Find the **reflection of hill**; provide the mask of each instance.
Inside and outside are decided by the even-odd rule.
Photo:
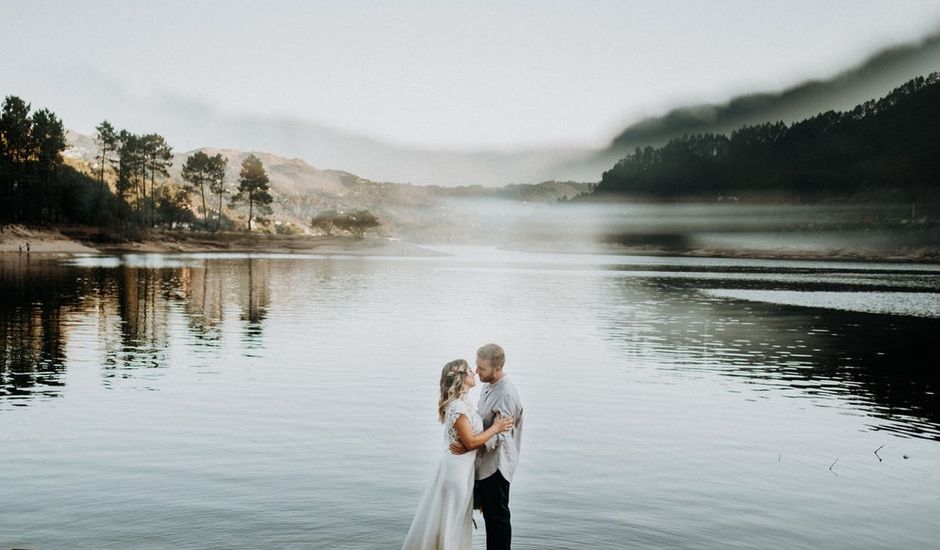
[[[712,298],[697,291],[705,284],[710,288],[775,287],[804,290],[850,290],[858,287],[828,283],[791,284],[721,280],[721,269],[712,269],[714,280],[645,277],[611,279],[610,297],[621,303],[621,317],[604,321],[611,343],[639,361],[660,362],[664,356],[670,359],[667,367],[695,372],[710,371],[746,380],[757,389],[770,389],[794,397],[837,396],[885,421],[877,427],[919,437],[940,439],[940,374],[932,367],[940,350],[935,337],[940,331],[940,320],[843,312],[834,310],[799,308]],[[891,422],[895,416],[904,417],[902,422]],[[899,289],[886,286],[880,290]]]

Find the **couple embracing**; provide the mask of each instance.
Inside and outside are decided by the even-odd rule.
[[[509,549],[511,537],[510,512],[508,505],[510,485],[518,460],[520,450],[523,408],[518,393],[504,372],[505,352],[497,344],[486,344],[477,351],[475,374],[465,360],[456,360],[446,364],[441,374],[438,416],[444,427],[444,449],[434,481],[424,494],[402,548],[406,550],[471,550],[473,504],[481,509],[485,521],[487,550]],[[477,408],[468,401],[468,393],[476,384],[476,374],[484,384]]]

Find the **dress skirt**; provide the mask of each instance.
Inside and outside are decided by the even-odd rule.
[[[472,542],[472,495],[474,483],[474,467],[476,453],[470,452],[460,455],[455,455],[445,448],[433,481],[423,495],[401,550],[470,550]]]

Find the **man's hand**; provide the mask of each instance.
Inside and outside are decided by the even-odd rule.
[[[453,454],[457,455],[461,455],[469,452],[469,449],[464,446],[463,443],[459,441],[452,442],[450,446],[450,450]]]

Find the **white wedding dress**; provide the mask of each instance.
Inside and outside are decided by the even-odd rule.
[[[482,420],[474,408],[466,400],[454,400],[447,407],[444,424],[444,447],[435,478],[424,494],[401,550],[470,550],[472,535],[472,497],[474,482],[474,466],[476,453],[472,452],[456,455],[449,451],[450,442],[458,440],[454,425],[461,414],[466,415],[476,434],[483,430]]]

